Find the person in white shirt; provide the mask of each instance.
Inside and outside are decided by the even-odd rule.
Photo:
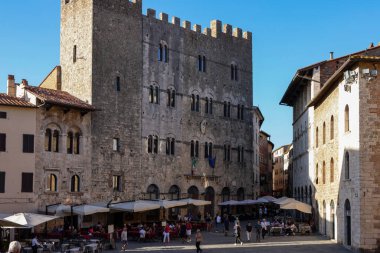
[[[216,232],[218,232],[218,229],[221,223],[221,216],[218,214],[217,213],[216,220]]]
[[[40,245],[41,247],[41,245],[38,240],[37,237],[37,235],[33,234],[32,235],[33,239],[32,240],[32,247],[33,253],[37,253],[37,249]]]
[[[144,228],[142,227],[139,232],[140,236],[140,241],[145,241],[146,232]]]
[[[262,238],[263,240],[267,232],[267,224],[266,219],[263,219],[261,223],[262,229]]]
[[[128,240],[127,235],[128,237],[127,228],[128,227],[124,227],[122,232],[121,235],[122,248],[121,249],[122,251],[126,251],[128,244]]]

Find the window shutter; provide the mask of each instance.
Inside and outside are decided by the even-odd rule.
[[[6,150],[6,134],[0,133],[0,151],[1,151],[5,152]]]
[[[5,172],[0,172],[0,193],[5,193]]]

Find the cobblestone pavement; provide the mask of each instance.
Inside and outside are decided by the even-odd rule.
[[[349,253],[350,251],[330,240],[318,235],[294,236],[269,236],[260,242],[246,242],[241,245],[234,245],[234,238],[231,234],[226,238],[223,233],[211,232],[202,232],[204,240],[201,246],[203,253],[243,252],[278,253],[329,253]],[[130,241],[127,252],[154,252],[158,253],[163,252],[177,252],[181,253],[190,252],[196,252],[195,243],[193,234],[192,238],[192,242],[183,244],[180,239],[173,240],[167,245],[157,241],[153,242],[142,242]],[[116,250],[107,250],[106,253],[113,253],[120,252],[120,243],[118,242]],[[243,243],[245,238],[245,233],[242,233]]]

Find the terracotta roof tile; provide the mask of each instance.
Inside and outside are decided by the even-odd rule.
[[[14,106],[25,107],[30,107],[32,108],[37,107],[31,103],[28,102],[20,98],[10,96],[6,94],[2,93],[0,93],[0,105]]]
[[[65,107],[80,109],[80,110],[93,111],[95,110],[95,107],[75,97],[67,92],[63,91],[44,88],[31,86],[25,86],[25,89],[33,94],[39,99],[46,103],[57,105]]]

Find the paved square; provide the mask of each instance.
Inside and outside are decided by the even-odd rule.
[[[215,253],[234,252],[249,252],[272,253],[332,253],[345,253],[352,252],[330,240],[318,235],[294,236],[269,236],[267,237],[259,243],[247,242],[242,245],[234,245],[234,238],[231,234],[226,238],[223,233],[207,232],[202,232],[204,240],[201,246],[203,253],[211,252]],[[130,241],[127,252],[180,252],[196,252],[195,243],[193,234],[192,238],[192,242],[183,244],[180,239],[173,240],[167,245],[157,241],[153,242],[142,242]],[[108,253],[115,252],[120,252],[120,244],[117,244],[117,250],[105,251]],[[245,233],[242,233],[243,242],[245,238]]]

